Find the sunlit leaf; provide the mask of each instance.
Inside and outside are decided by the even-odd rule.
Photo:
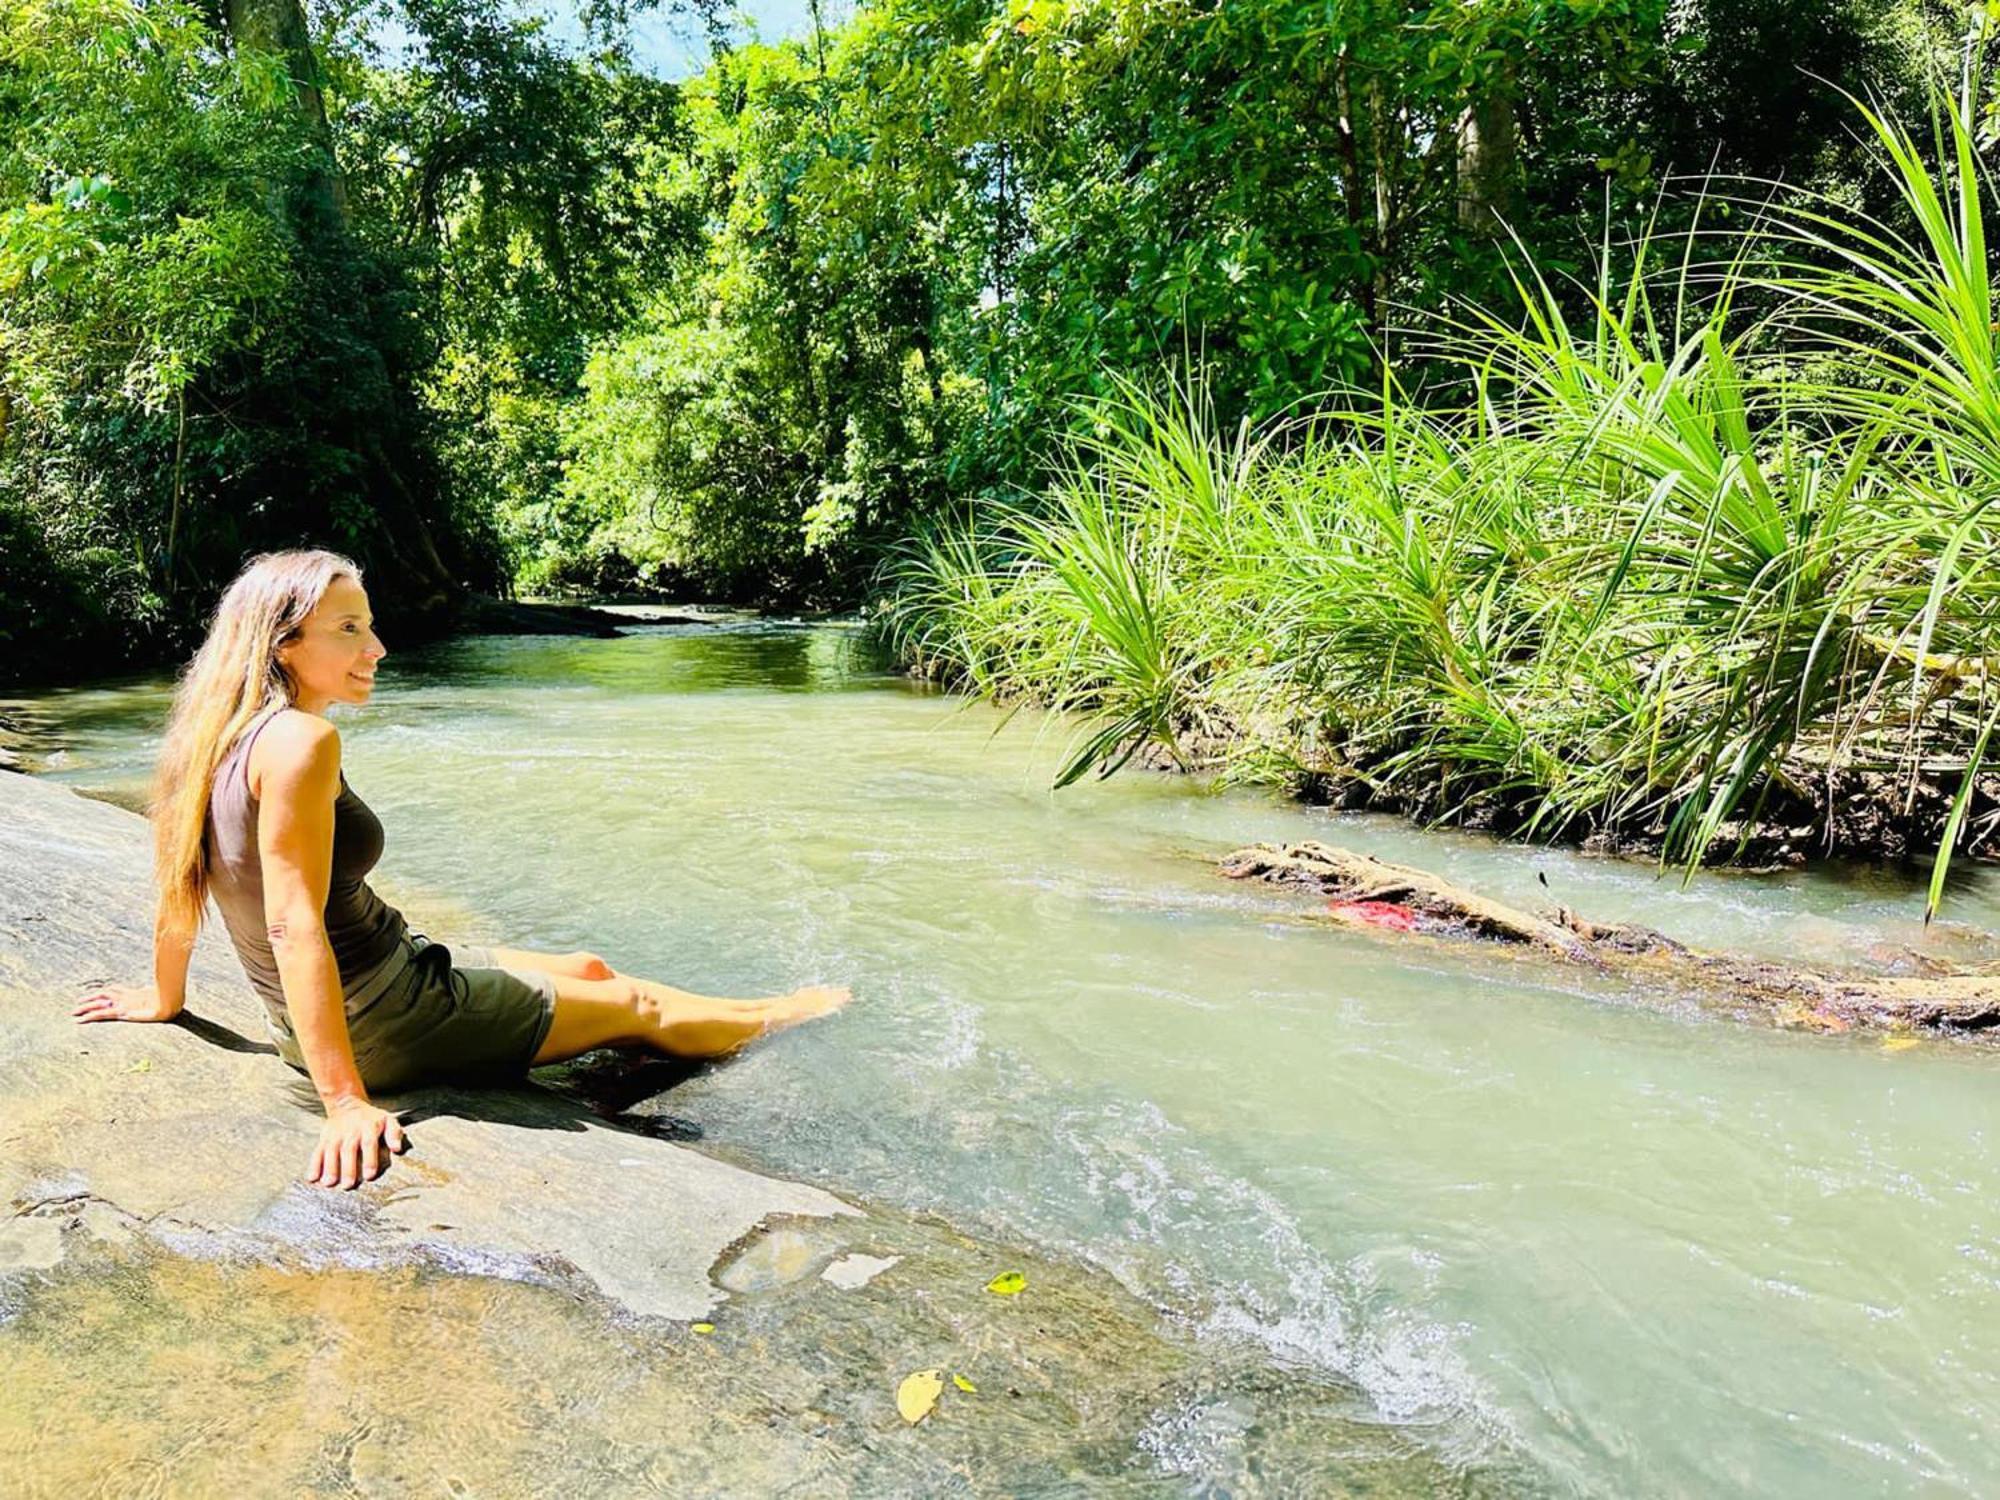
[[[942,1370],[938,1369],[916,1371],[905,1377],[898,1387],[897,1396],[898,1410],[906,1422],[914,1424],[926,1417],[934,1408],[943,1388]]]
[[[1028,1282],[1023,1272],[1009,1271],[996,1276],[986,1285],[986,1290],[1000,1296],[1015,1296],[1025,1289]]]

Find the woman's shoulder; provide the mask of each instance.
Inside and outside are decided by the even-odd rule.
[[[340,764],[340,740],[337,728],[324,717],[286,707],[275,713],[257,733],[250,749],[247,771],[252,793],[260,798],[274,776],[278,785],[297,786],[322,781],[337,782]]]

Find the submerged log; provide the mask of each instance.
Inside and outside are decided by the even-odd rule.
[[[1732,955],[1700,951],[1641,925],[1598,922],[1563,908],[1546,915],[1500,903],[1424,871],[1314,841],[1284,846],[1258,845],[1236,850],[1220,864],[1224,876],[1307,888],[1327,899],[1321,915],[1339,925],[1397,930],[1425,938],[1499,943],[1624,976],[1674,984],[1719,999],[1761,1007],[1782,1023],[1845,1031],[1854,1025],[1976,1032],[2000,1026],[2000,971],[1951,969],[1933,963],[1925,975],[1888,977],[1821,972]]]
[[[1584,944],[1573,931],[1527,912],[1484,898],[1420,870],[1314,842],[1285,846],[1259,845],[1237,851],[1223,861],[1223,873],[1232,878],[1257,878],[1275,883],[1307,885],[1330,897],[1329,915],[1346,925],[1381,925],[1364,908],[1386,904],[1405,907],[1417,916],[1416,931],[1461,935],[1537,947],[1571,960],[1587,958]]]

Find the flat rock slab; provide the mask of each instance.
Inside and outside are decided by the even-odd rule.
[[[18,1220],[98,1204],[163,1241],[357,1268],[412,1261],[518,1276],[576,1278],[631,1313],[686,1319],[707,1315],[724,1296],[709,1271],[732,1245],[772,1217],[850,1217],[855,1211],[826,1191],[745,1171],[687,1148],[606,1125],[545,1090],[427,1090],[390,1101],[412,1119],[412,1149],[378,1182],[349,1195],[311,1188],[299,1181],[318,1127],[317,1102],[265,1043],[260,1008],[219,932],[204,933],[191,970],[189,1019],[167,1026],[75,1025],[69,1002],[92,983],[141,981],[150,971],[149,831],[138,816],[26,777],[0,774],[0,1199]],[[18,1227],[0,1243],[0,1261],[48,1254],[45,1242]]]

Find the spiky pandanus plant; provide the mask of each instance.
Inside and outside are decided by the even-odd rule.
[[[1765,261],[1698,264],[1691,249],[1650,275],[1655,246],[1601,250],[1594,283],[1559,289],[1525,268],[1510,312],[1471,311],[1429,328],[1427,355],[1464,373],[1459,407],[1412,406],[1394,380],[1262,433],[1218,426],[1195,373],[1154,394],[1127,382],[1087,412],[1089,428],[1043,501],[922,545],[895,575],[893,616],[913,652],[988,693],[1031,696],[1095,716],[1060,779],[1117,767],[1148,740],[1176,749],[1188,730],[1221,725],[1271,736],[1310,722],[1361,735],[1376,748],[1366,774],[1447,814],[1471,797],[1512,797],[1532,831],[1662,821],[1669,855],[1695,867],[1733,823],[1748,829],[1768,802],[1844,765],[1957,778],[1958,794],[1933,870],[1934,908],[2000,705],[1995,496],[2000,496],[2000,371],[1982,218],[1996,202],[1973,147],[1970,104],[1942,109],[1930,158],[1896,122],[1862,108],[1900,193],[1912,233],[1796,195],[1763,212],[1754,241]]]

